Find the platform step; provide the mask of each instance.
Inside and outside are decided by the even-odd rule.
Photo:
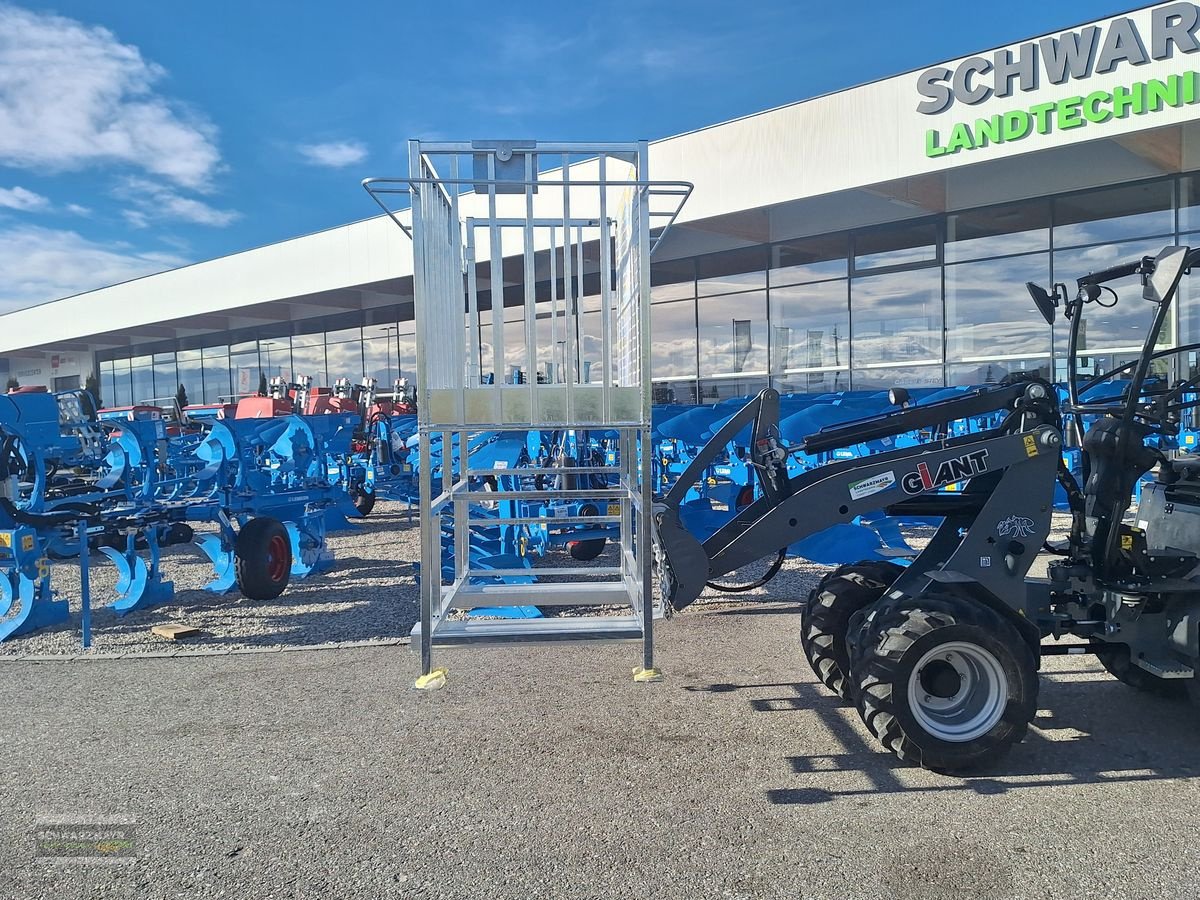
[[[452,607],[461,609],[506,605],[571,606],[630,606],[631,602],[627,588],[622,582],[575,582],[569,583],[503,584],[463,585],[455,592]],[[451,592],[449,587],[443,589],[443,597]],[[548,574],[554,574],[554,570],[548,570]]]
[[[585,641],[640,640],[642,636],[642,620],[634,616],[582,616],[516,620],[488,620],[470,619],[446,621],[436,628],[432,642],[436,646],[489,643],[560,641]],[[420,648],[421,626],[418,622],[411,631],[412,648]]]
[[[1179,661],[1166,659],[1152,659],[1144,657],[1139,657],[1134,660],[1141,668],[1160,678],[1167,679],[1184,679],[1196,677],[1192,668]]]

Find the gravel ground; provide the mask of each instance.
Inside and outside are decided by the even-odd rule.
[[[330,535],[329,543],[337,558],[333,571],[293,582],[279,598],[265,602],[247,600],[237,592],[217,596],[201,589],[211,579],[211,567],[206,557],[190,547],[171,547],[164,552],[163,572],[176,586],[175,601],[119,617],[102,606],[113,594],[117,571],[108,561],[94,559],[90,568],[93,594],[93,641],[91,651],[81,650],[78,568],[66,563],[54,569],[54,587],[71,604],[71,622],[0,643],[0,656],[82,655],[158,653],[173,649],[281,649],[345,642],[406,640],[419,615],[419,598],[411,564],[420,557],[419,527],[403,503],[379,502],[369,518],[357,521],[354,530]],[[803,599],[829,567],[791,558],[767,586],[737,595],[744,599]],[[200,635],[177,644],[151,634],[152,626],[172,622],[200,628]],[[905,535],[912,547],[922,547],[934,530],[930,528],[908,528]],[[535,563],[540,567],[580,564],[560,550]],[[755,580],[770,560],[729,577],[729,583]],[[730,596],[711,589],[705,591],[698,603],[727,602]],[[617,555],[611,546],[593,565],[617,565]],[[1056,531],[1066,528],[1067,516],[1056,515]],[[1045,558],[1031,574],[1044,574]],[[570,615],[569,609],[551,613]]]
[[[1190,707],[1140,695],[1106,676],[1087,658],[1048,659],[1035,728],[997,769],[979,778],[950,778],[903,766],[877,747],[856,716],[816,683],[797,653],[795,605],[752,603],[690,610],[659,628],[658,659],[667,680],[639,686],[628,677],[638,653],[628,644],[532,646],[446,650],[438,661],[451,669],[447,688],[429,695],[410,690],[417,664],[406,648],[383,648],[76,664],[9,662],[0,681],[0,896],[7,898],[467,898],[828,898],[1191,897],[1200,894],[1200,764],[1195,753],[1200,727]],[[137,858],[119,866],[50,865],[33,858],[33,833],[40,822],[133,821]]]
[[[212,577],[211,563],[192,547],[170,547],[163,553],[163,576],[175,583],[176,595],[172,602],[119,617],[101,606],[113,597],[117,570],[105,560],[93,559],[90,567],[93,598],[93,653],[162,652],[176,645],[150,633],[154,624],[179,623],[200,628],[201,635],[179,643],[179,647],[236,649],[294,647],[332,642],[405,639],[417,618],[418,598],[411,564],[420,557],[415,513],[410,523],[405,504],[380,502],[369,518],[357,521],[354,530],[332,534],[328,541],[337,558],[333,571],[292,582],[282,596],[267,602],[247,600],[238,592],[218,596],[201,589]],[[79,567],[65,563],[54,568],[53,585],[71,604],[72,622],[0,643],[0,655],[80,654]]]

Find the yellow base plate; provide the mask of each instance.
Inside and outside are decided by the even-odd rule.
[[[447,677],[447,669],[443,668],[438,668],[425,675],[420,676],[416,681],[414,685],[414,689],[425,691],[432,691],[437,690],[445,686]]]

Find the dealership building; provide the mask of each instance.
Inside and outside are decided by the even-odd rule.
[[[1024,282],[1055,283],[1177,243],[1200,245],[1200,8],[1170,1],[650,143],[650,178],[692,182],[696,189],[655,254],[652,266],[653,375],[656,401],[703,402],[753,393],[770,383],[785,393],[974,384],[1026,369],[1062,378],[1066,329],[1045,325],[1028,298]],[[385,385],[415,369],[411,242],[382,216],[0,315],[0,359],[21,383],[68,389],[95,371],[106,405],[173,395],[181,383],[194,402],[254,391],[261,376],[312,377],[317,384],[372,375]],[[1147,305],[1130,291],[1120,305],[1088,318],[1085,345],[1091,364],[1104,368],[1137,352],[1148,317]],[[599,358],[599,252],[586,254],[579,348]],[[1200,294],[1193,302],[1186,285],[1164,340],[1177,345],[1200,340]],[[553,359],[553,348],[538,348],[539,367]],[[518,266],[505,286],[520,296]],[[524,329],[515,307],[511,328]]]

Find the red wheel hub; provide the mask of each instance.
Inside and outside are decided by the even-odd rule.
[[[275,535],[270,540],[267,551],[267,575],[274,582],[281,582],[288,573],[288,542],[282,535]]]

